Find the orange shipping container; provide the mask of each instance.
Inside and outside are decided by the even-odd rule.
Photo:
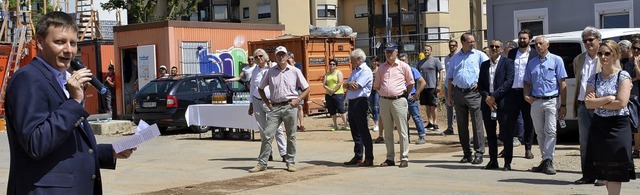
[[[179,74],[192,73],[200,73],[200,66],[203,62],[201,58],[202,51],[197,47],[201,46],[207,50],[207,56],[218,56],[223,54],[227,55],[231,53],[236,54],[222,62],[232,61],[233,66],[225,67],[219,71],[237,76],[243,66],[240,62],[246,62],[246,55],[253,52],[248,50],[247,42],[275,38],[284,34],[284,26],[271,24],[231,23],[184,21],[163,21],[151,23],[135,24],[114,27],[114,61],[116,76],[116,108],[119,118],[129,118],[133,108],[132,100],[137,90],[135,83],[135,74],[131,72],[135,65],[133,59],[137,59],[139,50],[144,47],[145,58],[151,55],[155,60],[155,64],[151,64],[146,74],[155,76],[159,66],[164,65],[169,68],[173,66],[177,67]]]
[[[98,80],[103,81],[107,73],[110,62],[114,60],[114,48],[113,41],[109,40],[91,40],[89,41],[83,41],[78,43],[78,55],[80,59],[85,65],[95,76]],[[85,94],[85,110],[91,114],[106,113],[103,109],[106,105],[102,100],[102,97],[94,87],[87,87]]]
[[[352,70],[349,59],[350,53],[354,48],[355,39],[351,38],[333,38],[321,37],[301,36],[299,37],[293,37],[249,42],[249,50],[254,51],[259,48],[264,49],[268,54],[271,60],[276,58],[274,52],[276,47],[281,46],[287,47],[287,51],[294,53],[295,61],[302,64],[302,71],[310,86],[310,92],[304,107],[305,114],[312,114],[327,111],[323,102],[325,95],[325,90],[322,83],[324,75],[329,69],[328,63],[330,59],[335,59],[338,63],[338,69],[342,71],[345,81],[350,75]]]

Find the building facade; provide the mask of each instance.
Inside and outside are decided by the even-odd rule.
[[[534,35],[565,32],[570,31],[582,30],[587,26],[593,26],[599,28],[628,28],[640,26],[640,16],[634,10],[640,10],[640,0],[589,0],[575,1],[553,0],[544,1],[530,0],[488,0],[487,4],[488,18],[491,19],[487,22],[488,28],[488,38],[510,39],[514,39],[519,31],[526,28],[532,31]]]

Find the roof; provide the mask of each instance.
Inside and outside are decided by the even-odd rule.
[[[636,34],[640,34],[640,28],[613,28],[609,29],[598,29],[602,36],[603,40],[614,37],[624,36],[628,36]],[[582,41],[582,30],[574,31],[559,33],[548,34],[544,35],[550,42],[563,41],[567,41],[571,40],[576,41]],[[535,40],[535,35],[534,37],[531,41]]]

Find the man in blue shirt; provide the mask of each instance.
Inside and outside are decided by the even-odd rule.
[[[462,49],[454,55],[448,65],[452,67],[447,69],[447,73],[446,77],[448,84],[447,105],[455,107],[457,119],[457,123],[459,135],[459,139],[462,146],[464,155],[460,162],[463,163],[481,164],[484,151],[484,142],[485,144],[482,116],[480,108],[481,104],[481,95],[478,90],[478,81],[481,63],[490,59],[481,51],[474,49],[475,40],[473,34],[469,33],[464,33],[461,38]],[[468,123],[470,114],[473,131],[473,139],[475,154],[472,158],[472,152],[470,148]]]
[[[372,89],[373,79],[373,75],[371,70],[365,62],[366,58],[366,55],[362,49],[356,49],[351,52],[350,58],[353,70],[350,76],[343,86],[347,91],[346,96],[349,101],[348,112],[348,116],[351,134],[355,144],[354,149],[355,156],[349,161],[344,163],[346,165],[358,164],[358,166],[373,166],[373,145],[371,135],[368,128],[368,124],[367,112],[369,108],[368,99]],[[363,146],[364,148],[364,161],[362,161],[363,157]]]
[[[416,144],[420,145],[420,144],[426,144],[425,135],[426,137],[425,128],[421,118],[418,101],[419,101],[421,93],[426,86],[426,82],[419,71],[415,67],[411,67],[413,77],[416,83],[412,89],[408,97],[408,111],[415,124],[419,137],[417,141],[416,139]],[[409,64],[408,57],[407,53],[401,53],[397,56],[399,60]]]
[[[526,101],[531,104],[531,116],[539,145],[543,161],[537,167],[533,167],[531,171],[538,172],[542,172],[546,174],[556,174],[553,164],[553,158],[556,142],[556,121],[564,119],[566,112],[566,84],[564,80],[567,76],[562,58],[548,51],[549,41],[543,36],[537,36],[535,40],[536,49],[539,55],[528,62],[524,77],[525,86],[523,91]],[[557,99],[559,95],[561,104],[560,109],[557,108]]]

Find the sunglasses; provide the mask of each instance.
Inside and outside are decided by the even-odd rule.
[[[631,48],[635,51],[640,51],[640,47],[635,47],[635,46]]]
[[[490,45],[489,48],[494,49],[498,49],[502,46],[496,45]]]
[[[457,47],[457,45],[449,45],[449,47]]]
[[[608,57],[612,55],[612,53],[610,52],[603,52],[605,53],[601,52],[597,52],[597,55],[601,57],[601,56],[605,55],[604,56]]]
[[[258,58],[262,58],[264,56],[262,55],[257,55]]]
[[[330,63],[331,66],[336,66],[338,64],[334,63]]]
[[[250,58],[247,60],[252,61],[254,60],[254,58]]]
[[[592,42],[596,39],[592,38],[588,38],[590,39],[583,39],[582,42],[585,43]]]

